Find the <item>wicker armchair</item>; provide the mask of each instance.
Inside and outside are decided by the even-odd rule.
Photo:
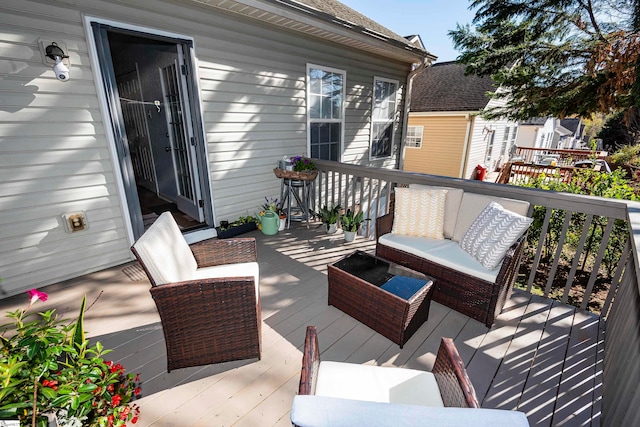
[[[453,407],[479,408],[479,404],[474,390],[463,363],[453,342],[450,338],[442,338],[432,373],[437,385],[436,393],[440,395],[442,404],[438,406]],[[298,395],[315,395],[321,373],[320,358],[316,328],[308,325],[304,345],[301,374]],[[374,372],[374,376],[378,378],[392,376],[397,374],[414,373],[419,376],[430,373],[401,368],[385,367],[339,363],[342,375],[337,380],[336,386],[344,393],[349,393],[355,389],[348,384],[355,378],[365,379],[362,374],[367,375]],[[406,389],[404,395],[393,399],[391,389],[388,394],[394,403],[422,404],[414,400],[423,398],[425,394],[430,394],[414,376],[405,380],[406,383],[416,384],[421,389]],[[319,393],[328,397],[350,398],[356,400],[372,400],[368,396],[358,395],[342,396]],[[352,375],[349,371],[349,365],[357,369],[364,368],[361,372],[357,372]],[[396,383],[394,389],[404,388],[402,384]],[[364,393],[371,395],[369,390]],[[367,382],[362,380],[363,385]],[[426,406],[432,405],[421,403]]]
[[[150,291],[160,315],[167,351],[167,370],[237,360],[261,358],[261,309],[258,284],[258,270],[256,245],[254,238],[211,239],[188,246],[170,213],[164,212],[131,248],[147,275],[152,285]]]
[[[520,263],[525,236],[521,237],[507,252],[504,258],[495,282],[489,282],[454,269],[443,266],[407,252],[384,245],[379,244],[379,237],[392,231],[394,215],[393,211],[376,219],[376,256],[380,257],[420,272],[434,278],[435,288],[432,299],[433,300],[483,323],[488,327],[492,326],[496,317],[500,314],[505,303],[510,297]]]

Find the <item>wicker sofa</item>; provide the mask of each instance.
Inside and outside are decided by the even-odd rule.
[[[458,243],[474,221],[487,205],[494,200],[506,209],[524,216],[528,214],[529,202],[488,196],[467,192],[449,187],[445,204],[444,240],[436,241],[425,238],[405,238],[391,233],[394,221],[394,209],[388,214],[376,219],[376,255],[380,257],[405,266],[428,275],[435,279],[435,286],[433,300],[481,322],[490,328],[510,295],[520,261],[524,237],[520,237],[507,251],[501,263],[496,269],[490,270],[486,268],[462,249]]]

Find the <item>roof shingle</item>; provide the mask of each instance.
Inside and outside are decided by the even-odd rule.
[[[437,63],[425,69],[414,78],[411,99],[411,111],[418,112],[453,111],[478,111],[485,108],[490,99],[485,93],[489,91],[496,91],[491,77],[479,77],[475,75],[465,75],[465,65],[456,61],[447,62]]]

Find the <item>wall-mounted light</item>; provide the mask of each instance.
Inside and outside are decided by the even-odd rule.
[[[68,81],[70,77],[68,67],[63,63],[63,59],[69,58],[59,46],[55,41],[45,47],[45,55],[54,61],[53,70],[55,74],[57,79],[61,81]]]

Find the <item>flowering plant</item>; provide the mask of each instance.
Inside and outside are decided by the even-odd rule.
[[[290,158],[290,161],[293,166],[293,170],[296,171],[317,170],[315,164],[308,158],[304,156],[294,156]]]
[[[279,202],[277,198],[267,198],[265,195],[265,201],[261,207],[262,211],[266,211],[268,210],[278,214],[279,215],[281,215],[285,213],[281,202]]]
[[[27,308],[8,313],[7,317],[13,319],[12,323],[0,325],[0,419],[19,419],[21,426],[47,426],[48,420],[55,419],[60,427],[100,427],[123,426],[129,421],[134,424],[139,420],[139,406],[129,403],[140,395],[139,377],[126,373],[122,365],[103,360],[102,356],[112,351],[104,349],[100,341],[91,346],[84,335],[83,322],[86,301],[83,297],[79,318],[71,323],[58,318],[54,310],[29,314],[29,310],[36,301],[46,301],[48,295],[34,289],[28,292],[31,298]]]

